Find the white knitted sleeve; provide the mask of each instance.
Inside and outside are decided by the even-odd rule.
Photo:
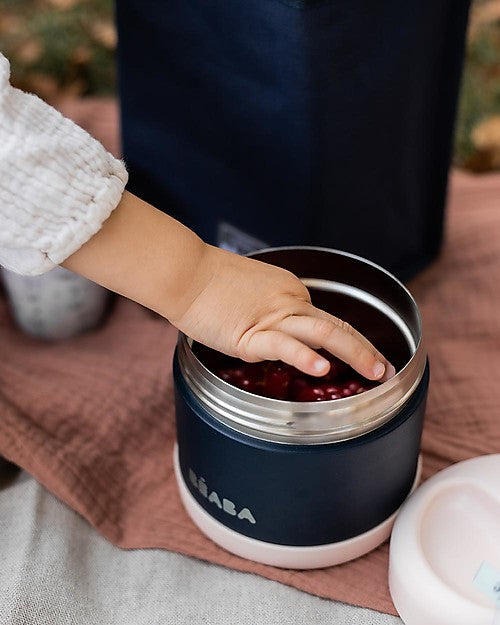
[[[9,83],[10,68],[7,59],[0,54],[0,264],[11,270],[28,275],[41,274],[61,263],[94,235],[119,202],[127,180],[127,173],[123,163],[106,151],[102,145],[82,129],[37,97],[14,88]]]

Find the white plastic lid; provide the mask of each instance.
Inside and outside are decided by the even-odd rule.
[[[405,625],[500,625],[500,453],[471,459],[454,465],[438,473],[416,490],[403,506],[396,520],[392,534],[390,549],[389,584],[393,601]]]

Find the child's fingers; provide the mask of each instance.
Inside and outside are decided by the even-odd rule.
[[[360,336],[350,325],[335,318],[327,318],[305,315],[291,315],[280,322],[278,326],[279,330],[312,347],[322,347],[352,366],[358,372],[368,379],[381,380],[388,372],[386,368],[389,364],[375,349],[369,342],[360,340]]]
[[[397,373],[394,367],[376,347],[362,334],[353,328],[351,326],[351,330],[354,336],[360,341],[372,352],[376,359],[382,362],[386,367],[386,371],[383,377],[379,381],[383,382],[393,377]],[[312,307],[314,316],[318,316],[329,321],[336,323],[343,322],[332,315],[320,309]]]
[[[327,360],[318,354],[311,348],[296,338],[287,333],[276,330],[262,330],[253,334],[249,340],[245,350],[246,356],[260,360],[280,360],[288,364],[293,366],[307,374],[315,376],[320,376],[324,375],[328,372],[330,364]]]

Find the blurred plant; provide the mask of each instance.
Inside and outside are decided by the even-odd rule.
[[[17,87],[33,92],[50,101],[66,96],[75,96],[116,93],[115,53],[116,43],[116,33],[113,21],[113,6],[111,0],[0,0],[2,8],[0,16],[0,47],[11,61],[13,82]]]
[[[113,19],[113,0],[0,0],[0,49],[11,59],[13,83],[24,90],[32,91],[52,102],[64,96],[76,96],[114,94],[116,90],[115,50],[116,36]],[[475,0],[472,6],[465,66],[456,127],[454,161],[455,165],[478,171],[500,168],[500,0]]]
[[[454,163],[460,166],[476,171],[486,171],[500,167],[500,0],[476,0],[472,5],[469,24],[466,58],[456,127]]]

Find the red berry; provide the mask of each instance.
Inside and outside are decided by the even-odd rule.
[[[232,385],[247,391],[254,393],[258,390],[258,385],[257,381],[248,376],[242,368],[219,370],[217,373],[220,378]]]
[[[244,390],[251,393],[259,393],[259,387],[262,388],[258,382],[244,375],[235,385]]]
[[[254,380],[257,382],[262,382],[266,367],[267,363],[265,362],[257,362],[255,363],[245,363],[243,367],[244,374],[249,378]]]
[[[358,380],[349,380],[342,385],[342,395],[345,397],[351,396],[358,393],[363,388],[361,382]]]
[[[327,399],[324,391],[322,388],[318,387],[305,386],[297,395],[297,401],[323,401]]]
[[[298,398],[302,389],[303,389],[309,386],[307,380],[303,377],[297,377],[292,380],[290,390],[290,396],[293,401],[300,401]]]
[[[330,361],[330,369],[325,376],[326,379],[331,380],[335,380],[345,375],[349,372],[350,367],[344,362],[329,352],[323,349],[319,350],[319,354],[325,358]]]
[[[341,387],[337,385],[334,385],[330,383],[325,383],[327,384],[323,384],[321,388],[323,389],[326,394],[341,394]]]
[[[244,374],[241,369],[223,369],[217,371],[217,375],[222,379],[230,384],[236,384],[237,380],[242,378]]]
[[[341,388],[338,386],[328,383],[321,386],[325,394],[325,398],[328,400],[340,399],[342,396]]]
[[[271,362],[265,373],[263,383],[263,394],[268,397],[279,399],[287,399],[291,380],[290,368],[282,363]]]

